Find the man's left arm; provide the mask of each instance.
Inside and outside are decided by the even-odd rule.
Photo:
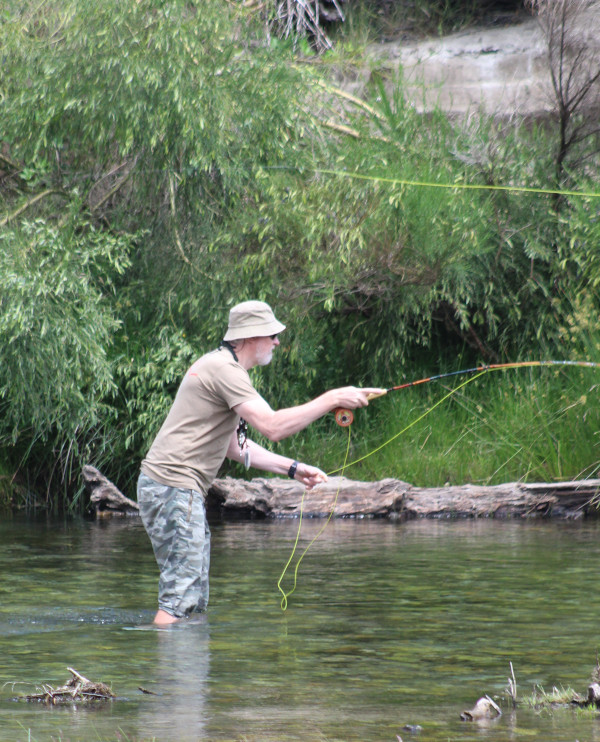
[[[250,465],[255,468],[287,477],[293,464],[297,464],[292,477],[310,489],[321,482],[327,482],[327,475],[320,469],[301,462],[296,462],[291,458],[274,453],[266,449],[255,442],[247,439],[245,443],[250,456]],[[230,441],[227,453],[227,457],[233,461],[242,462],[244,457],[243,452],[240,456],[240,449],[237,438],[237,433],[234,433]]]

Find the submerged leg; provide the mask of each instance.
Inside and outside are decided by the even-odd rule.
[[[208,574],[210,558],[210,530],[207,524],[203,493],[171,487],[154,482],[142,474],[138,483],[138,502],[143,523],[150,538],[159,569],[159,604],[154,624],[169,625],[195,611],[205,611],[208,601]]]

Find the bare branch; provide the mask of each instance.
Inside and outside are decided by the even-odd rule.
[[[125,183],[130,179],[133,169],[132,169],[118,180],[118,182],[96,203],[90,207],[92,211],[96,211],[107,201],[120,190]]]
[[[175,185],[175,181],[173,173],[169,173],[169,198],[173,223],[173,228],[177,250],[185,264],[209,280],[216,280],[214,276],[211,276],[199,268],[189,259],[184,250],[183,245],[177,225],[177,217],[175,199],[176,190]]]
[[[52,194],[57,194],[67,198],[67,194],[62,189],[54,188],[50,188],[38,194],[19,207],[11,213],[4,216],[0,221],[0,226],[6,226],[11,221],[23,213],[32,206]]]
[[[317,84],[328,92],[347,100],[380,120],[385,120],[385,116],[361,99],[339,88],[330,85],[318,79]]]
[[[340,4],[344,0],[277,0],[274,16],[270,24],[277,34],[285,38],[295,35],[299,37],[308,37],[318,53],[330,49],[333,45],[322,26],[323,21],[332,22],[345,20]]]
[[[598,144],[595,140],[598,132],[597,113],[600,107],[600,0],[530,0],[530,5],[537,14],[547,45],[551,79],[557,106],[559,132],[556,155],[556,180],[561,183],[565,175],[568,161],[572,166],[586,157],[585,147],[598,151]]]
[[[20,171],[21,167],[18,163],[14,161],[7,156],[0,153],[0,162],[7,166],[12,170],[16,172]]]
[[[179,253],[181,257],[186,264],[191,265],[191,262],[184,251],[177,226],[176,218],[175,197],[175,188],[173,175],[169,173],[169,189],[170,203],[173,221],[173,225],[176,245]]]

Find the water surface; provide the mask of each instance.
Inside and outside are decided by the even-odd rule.
[[[534,687],[570,686],[585,695],[600,644],[600,599],[595,572],[600,556],[599,522],[479,521],[417,521],[401,525],[380,521],[332,521],[304,558],[287,612],[281,611],[277,583],[296,537],[297,521],[214,523],[209,612],[196,623],[160,631],[149,626],[155,610],[157,573],[149,542],[138,519],[93,522],[11,518],[0,521],[0,740],[238,740],[242,741],[333,740],[494,740],[536,739],[555,742],[600,741],[600,718],[570,709],[539,713],[523,707],[511,713],[504,693],[512,662],[521,696],[530,695]],[[52,708],[11,700],[46,683],[56,687],[69,679],[69,665],[91,679],[109,683],[120,699],[98,709]],[[498,721],[485,724],[460,722],[460,714],[487,693],[506,711]],[[322,520],[304,523],[301,547],[323,526]],[[419,724],[420,734],[403,728]]]

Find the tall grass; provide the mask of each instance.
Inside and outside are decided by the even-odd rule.
[[[392,477],[424,487],[471,483],[491,485],[509,481],[554,481],[598,477],[600,470],[600,369],[571,367],[559,370],[551,367],[490,372],[479,378],[472,377],[464,387],[448,396],[466,380],[457,376],[452,383],[436,382],[395,392],[372,402],[368,409],[356,411],[351,431],[349,466],[342,472],[350,478],[369,481]],[[317,425],[312,435],[306,434],[285,445],[287,450],[333,473],[343,465],[348,433],[328,418]]]

